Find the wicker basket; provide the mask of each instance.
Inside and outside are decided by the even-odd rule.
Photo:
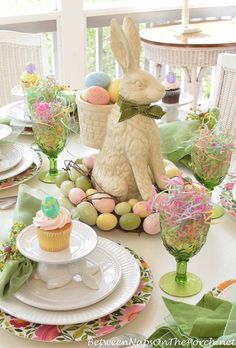
[[[78,94],[77,101],[78,113],[79,117],[80,131],[80,141],[85,145],[97,149],[101,149],[105,138],[107,123],[108,116],[112,109],[113,105],[96,105],[88,103],[81,99]]]

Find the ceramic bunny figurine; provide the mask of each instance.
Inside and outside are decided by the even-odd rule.
[[[107,129],[103,146],[96,160],[93,171],[94,184],[97,188],[117,197],[122,201],[131,198],[141,196],[144,201],[151,197],[152,183],[151,176],[157,185],[162,189],[166,186],[166,179],[160,147],[160,137],[158,128],[153,118],[143,116],[142,114],[137,114],[133,117],[119,123],[121,112],[119,105],[115,104],[108,118]],[[125,17],[122,29],[116,19],[111,20],[111,47],[115,57],[122,68],[124,75],[120,83],[120,94],[126,101],[140,105],[147,104],[160,100],[165,94],[164,87],[149,73],[140,69],[139,65],[140,53],[140,40],[139,35],[134,23],[131,18]]]

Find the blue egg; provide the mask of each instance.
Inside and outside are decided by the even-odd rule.
[[[41,205],[41,209],[45,216],[46,216],[49,218],[54,218],[58,216],[60,211],[60,207],[58,202],[54,197],[50,196],[46,196],[42,202]]]
[[[88,74],[85,79],[85,83],[86,87],[97,86],[99,86],[106,89],[109,85],[111,81],[110,77],[105,73],[103,72],[93,72],[89,74]]]

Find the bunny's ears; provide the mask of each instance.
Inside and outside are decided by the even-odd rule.
[[[112,19],[111,24],[111,45],[112,51],[116,59],[121,66],[124,72],[127,72],[131,70],[139,67],[140,51],[140,40],[138,31],[133,20],[129,17],[124,17],[123,28],[121,27],[116,19]]]

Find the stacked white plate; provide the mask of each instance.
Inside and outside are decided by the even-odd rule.
[[[46,252],[40,249],[35,229],[32,225],[22,231],[17,240],[17,245],[21,253],[33,260],[38,261],[42,261],[53,264],[62,262],[67,263],[71,263],[78,259],[79,255],[84,258],[89,262],[99,265],[102,273],[101,281],[98,289],[91,289],[84,284],[79,276],[75,276],[68,284],[62,287],[54,289],[48,289],[45,282],[39,279],[31,278],[11,299],[0,302],[0,308],[4,311],[18,318],[31,322],[50,325],[64,325],[82,323],[97,319],[109,314],[123,306],[135,293],[140,282],[140,270],[137,261],[129,251],[122,246],[105,238],[97,237],[92,228],[80,222],[74,221],[72,227],[72,231],[70,243],[70,247],[62,252]]]

